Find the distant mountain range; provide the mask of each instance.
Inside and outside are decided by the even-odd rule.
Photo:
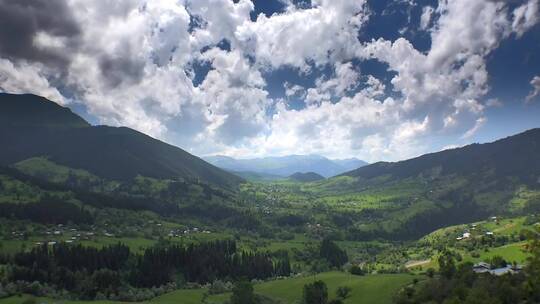
[[[300,173],[313,172],[325,177],[330,177],[365,166],[367,163],[361,160],[355,158],[345,159],[331,159],[318,155],[288,155],[290,156],[257,158],[247,159],[237,159],[226,156],[215,156],[203,157],[204,160],[216,166],[232,172],[236,172],[242,174],[242,172],[248,172],[276,176],[287,177],[295,173]]]
[[[196,180],[224,188],[231,188],[242,182],[241,178],[216,167],[177,147],[165,143],[132,129],[124,127],[92,126],[83,119],[66,108],[44,98],[30,94],[16,95],[1,93],[0,98],[0,157],[0,166],[10,166],[30,158],[43,157],[54,163],[71,168],[85,170],[99,177],[111,180],[129,180],[139,175],[156,178],[181,178],[189,180]]]

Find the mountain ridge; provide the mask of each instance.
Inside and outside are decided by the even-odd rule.
[[[207,161],[223,169],[238,172],[250,172],[275,175],[279,176],[286,177],[298,172],[303,173],[314,172],[325,177],[329,177],[337,175],[362,166],[368,163],[355,158],[352,158],[340,160],[330,159],[323,156],[313,155],[294,155],[254,158],[242,159],[238,159],[231,157],[221,155],[202,157]]]
[[[478,167],[483,166],[491,166],[500,168],[498,173],[505,174],[524,172],[540,172],[540,161],[534,162],[535,158],[531,150],[540,152],[540,128],[535,128],[488,143],[480,144],[476,143],[462,147],[445,150],[426,154],[406,160],[395,162],[379,162],[340,174],[343,176],[348,176],[366,178],[371,178],[385,174],[390,174],[396,177],[403,178],[413,176],[421,173],[426,170],[439,166],[442,168],[439,174],[464,172],[468,173],[478,171]],[[510,155],[513,155],[513,166],[505,166]],[[528,150],[523,146],[529,144]],[[529,160],[533,160],[532,164]]]
[[[1,93],[0,98],[0,117],[7,118],[0,125],[0,145],[8,148],[0,150],[0,165],[10,165],[32,157],[45,156],[55,163],[79,169],[83,169],[104,178],[116,180],[127,180],[139,175],[158,178],[176,178],[197,179],[226,188],[236,187],[242,180],[241,178],[222,170],[179,148],[158,140],[140,132],[126,127],[92,126],[68,109],[44,98],[32,94],[16,95]]]

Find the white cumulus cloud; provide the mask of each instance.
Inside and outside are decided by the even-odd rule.
[[[487,121],[485,108],[501,103],[485,97],[489,90],[487,58],[509,36],[521,37],[538,23],[538,0],[529,0],[511,10],[506,1],[474,0],[440,0],[438,5],[423,7],[419,25],[407,24],[408,29],[420,26],[431,39],[430,49],[420,51],[407,38],[364,40],[366,24],[374,17],[367,0],[313,0],[310,5],[297,5],[285,0],[286,9],[269,16],[262,14],[251,20],[254,3],[249,0],[176,0],[120,0],[111,2],[76,0],[66,0],[55,3],[56,23],[48,24],[44,18],[35,18],[37,26],[23,31],[24,24],[15,19],[6,19],[29,36],[18,45],[25,52],[13,51],[0,41],[0,90],[15,93],[29,92],[44,96],[62,104],[79,103],[102,123],[128,126],[178,145],[196,154],[226,154],[236,156],[250,156],[318,153],[333,157],[356,156],[369,161],[402,159],[427,152],[433,136],[447,135],[459,140],[469,140]],[[279,87],[285,90],[282,98],[272,98],[266,76],[284,68],[302,78],[313,79],[301,83],[283,82]],[[387,67],[390,80],[364,72],[361,63],[366,60],[377,61]],[[540,92],[540,78],[536,77],[530,82],[534,88],[526,100],[533,100]],[[304,100],[304,107],[289,108],[289,99]],[[0,14],[21,8],[8,6],[0,3]],[[0,39],[12,36],[0,28]],[[27,9],[26,14],[35,14],[37,10]]]

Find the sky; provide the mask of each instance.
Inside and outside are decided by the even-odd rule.
[[[394,161],[477,142],[487,142],[540,126],[540,0],[264,0],[127,0],[105,1],[68,0],[2,0],[0,4],[0,91],[11,93],[31,93],[43,96],[70,108],[92,123],[130,127],[180,147],[196,155],[225,155],[242,158],[296,154],[318,154],[333,158],[355,157],[370,162],[382,160]]]

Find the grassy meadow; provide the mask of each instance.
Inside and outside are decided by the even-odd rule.
[[[341,272],[327,272],[311,276],[291,278],[272,281],[256,284],[254,287],[256,293],[278,300],[285,304],[297,303],[301,298],[304,285],[312,282],[315,280],[323,280],[327,285],[330,299],[335,298],[335,294],[338,287],[343,286],[347,286],[352,288],[351,295],[343,302],[347,304],[370,304],[374,303],[381,304],[392,303],[392,296],[402,287],[412,283],[414,279],[421,277],[408,274],[384,274],[378,275],[356,276]],[[206,291],[205,289],[193,289],[191,290],[180,290],[163,295],[145,303],[168,304],[200,304]],[[119,304],[123,302],[107,301],[75,301],[55,300],[44,298],[36,298],[36,303],[43,304],[81,304],[85,303],[100,304]],[[214,295],[208,296],[207,303],[223,304],[230,296],[229,292],[224,294]],[[26,295],[21,297],[16,296],[0,300],[0,304],[19,304],[32,297]]]

